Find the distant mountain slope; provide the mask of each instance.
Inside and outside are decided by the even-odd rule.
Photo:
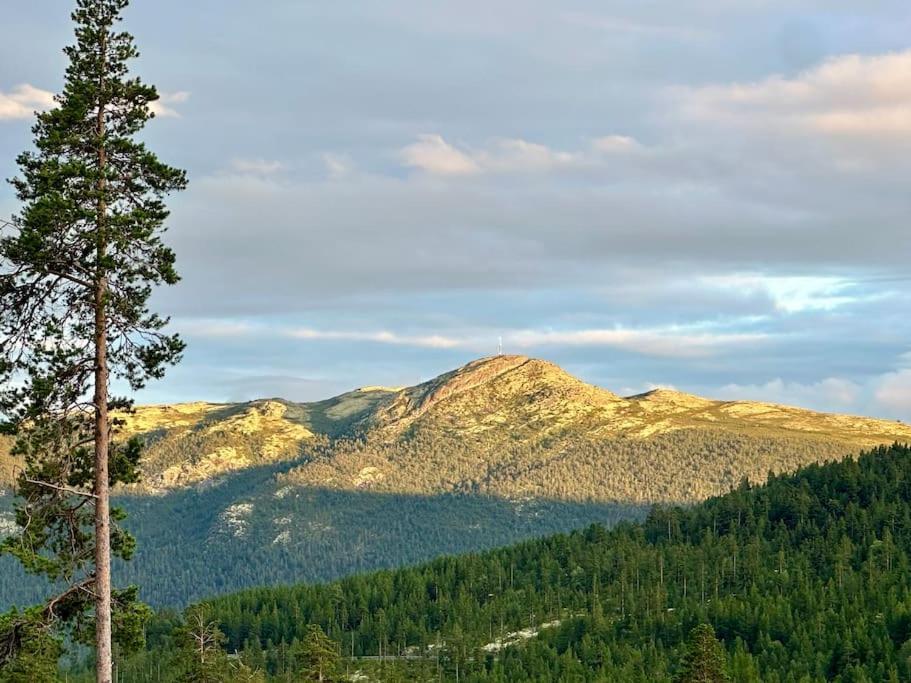
[[[538,497],[616,502],[693,501],[726,491],[744,476],[759,482],[770,471],[787,471],[809,462],[839,458],[862,447],[911,440],[911,427],[893,421],[829,414],[753,401],[715,401],[665,389],[625,398],[578,380],[550,362],[521,356],[482,358],[417,386],[395,389],[368,386],[321,402],[299,404],[273,399],[234,405],[191,404],[169,407],[140,407],[127,421],[127,433],[155,433],[144,464],[146,475],[143,489],[167,489],[203,481],[223,473],[270,463],[299,460],[301,465],[282,477],[285,484],[415,494],[474,492],[512,497]]]
[[[549,362],[517,356],[502,356],[479,360],[423,384],[385,396],[356,425],[356,438],[338,439],[326,447],[305,448],[307,460],[282,478],[291,484],[403,493],[473,492],[504,496],[643,503],[658,501],[688,502],[725,492],[744,477],[761,482],[769,472],[790,471],[806,463],[843,457],[861,447],[911,440],[911,429],[897,422],[828,414],[763,403],[714,401],[669,390],[659,390],[627,398],[584,383]]]
[[[423,494],[474,492],[512,497],[539,497],[617,502],[693,501],[726,491],[743,477],[761,481],[769,471],[786,471],[816,460],[838,458],[864,447],[911,440],[911,427],[894,421],[829,414],[753,401],[715,401],[665,389],[625,398],[578,380],[550,362],[521,356],[482,358],[417,386],[395,389],[368,386],[324,401],[301,404],[275,398],[240,404],[193,403],[168,406],[141,406],[125,417],[121,436],[147,435],[149,444],[143,461],[144,477],[136,492],[159,492],[201,483],[244,469],[283,462],[298,462],[297,468],[281,477],[285,484]],[[0,484],[10,481],[13,463],[0,446]]]
[[[755,401],[715,401],[663,388],[626,399],[577,379],[550,362],[518,356],[500,356],[478,360],[416,387],[404,389],[383,401],[368,423],[388,435],[398,435],[407,429],[430,429],[468,437],[484,432],[505,430],[521,439],[538,439],[569,433],[591,438],[624,436],[642,438],[686,428],[711,427],[742,433],[781,436],[800,434],[820,435],[833,440],[865,446],[911,436],[911,428],[896,421],[828,414]]]

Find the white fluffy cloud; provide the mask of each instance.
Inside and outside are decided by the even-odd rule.
[[[474,148],[458,147],[447,141],[440,134],[423,134],[413,143],[400,150],[400,158],[404,165],[434,175],[448,176],[487,173],[515,173],[538,172],[577,168],[595,168],[607,162],[611,156],[635,152],[642,149],[638,142],[631,137],[619,135],[610,135],[594,139],[583,149],[570,151],[556,149],[546,145],[517,138],[503,138],[494,140],[485,146]]]
[[[173,93],[159,92],[159,100],[150,104],[150,109],[157,117],[164,118],[180,118],[180,114],[174,106],[185,103],[190,99],[190,93],[186,91],[178,91]]]
[[[769,128],[781,131],[818,134],[838,138],[859,138],[870,141],[892,141],[907,142],[911,129],[911,50],[870,56],[852,54],[835,57],[793,77],[773,76],[756,82],[718,85],[677,90],[681,94],[682,112],[688,117],[747,127]]]
[[[444,140],[442,136],[435,134],[421,134],[417,141],[403,148],[400,153],[400,158],[405,165],[433,174],[444,175],[459,175],[472,174],[477,172],[481,169],[470,156]]]
[[[828,377],[817,382],[803,383],[776,378],[761,384],[742,384],[732,383],[722,387],[716,393],[717,398],[733,400],[750,399],[793,405],[811,406],[824,410],[901,418],[905,420],[911,419],[911,368],[900,368],[894,371],[855,381],[840,377]]]
[[[875,396],[877,403],[895,413],[906,415],[911,415],[911,369],[902,369],[883,376],[879,381],[875,391]]]
[[[23,119],[28,119],[37,111],[45,111],[55,106],[54,93],[28,84],[15,85],[9,92],[0,91],[0,120]],[[150,109],[157,117],[172,118],[177,118],[181,115],[173,106],[187,102],[191,93],[184,91],[170,93],[160,93],[160,99],[150,105]]]
[[[732,400],[750,399],[784,404],[820,406],[830,410],[855,410],[864,388],[856,383],[842,378],[830,377],[813,383],[788,382],[778,377],[763,384],[746,385],[733,383],[722,387],[716,393],[716,398]]]
[[[28,84],[21,84],[13,88],[8,92],[0,91],[0,120],[23,119],[29,118],[37,111],[43,111],[54,106],[54,94],[50,92]]]

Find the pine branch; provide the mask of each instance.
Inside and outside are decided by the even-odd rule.
[[[63,492],[86,497],[89,498],[97,498],[97,496],[93,493],[54,484],[38,480],[24,479],[25,482],[33,485],[42,486]]]
[[[92,283],[88,281],[78,277],[49,268],[45,270],[49,275],[53,275],[79,285],[87,289],[92,289],[93,287]]]
[[[75,593],[84,592],[88,593],[90,597],[94,597],[94,592],[87,588],[95,583],[95,577],[93,575],[71,586],[61,593],[49,600],[44,610],[44,614],[48,620],[52,621],[56,619],[55,609],[58,604]]]

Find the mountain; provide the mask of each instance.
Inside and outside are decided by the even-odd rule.
[[[330,447],[307,449],[311,456],[282,478],[290,484],[404,493],[471,492],[515,498],[531,497],[630,503],[692,502],[727,491],[743,477],[762,482],[770,471],[787,471],[810,462],[843,457],[861,447],[911,440],[911,428],[898,422],[828,414],[751,401],[715,401],[664,389],[626,398],[578,380],[550,362],[518,356],[500,356],[476,361],[418,386],[384,394],[352,424],[356,438],[334,440]]]
[[[795,474],[781,475],[758,487],[744,487],[694,506],[656,508],[645,521],[608,530],[597,526],[479,554],[442,558],[419,566],[346,578],[330,584],[262,587],[206,601],[207,613],[226,634],[225,648],[273,681],[302,680],[306,659],[301,645],[311,625],[319,625],[345,657],[336,666],[360,681],[609,681],[669,683],[678,680],[730,680],[744,683],[799,681],[863,682],[911,681],[911,447],[891,446],[834,464],[808,466]],[[122,663],[128,681],[180,680],[182,665],[174,640],[180,638],[180,620],[173,613],[160,615],[150,627],[147,650]],[[715,653],[700,676],[681,678],[697,624]],[[707,672],[726,670],[725,678]]]
[[[759,482],[771,471],[785,471],[813,461],[841,457],[862,447],[911,440],[911,428],[900,422],[822,413],[754,401],[715,401],[663,388],[625,398],[578,380],[550,362],[520,356],[482,358],[417,386],[402,388],[364,387],[321,402],[297,403],[275,398],[239,404],[190,403],[167,406],[141,406],[123,418],[121,437],[144,435],[149,444],[143,460],[144,480],[133,492],[158,493],[207,482],[253,467],[296,462],[296,466],[281,477],[286,484],[395,493],[426,494],[475,492],[503,496],[622,502],[693,501],[726,491],[744,476]],[[0,450],[0,476],[9,481],[10,461]]]
[[[193,403],[167,406],[141,406],[124,418],[120,436],[144,435],[148,445],[143,460],[144,482],[118,491],[117,502],[130,512],[126,523],[140,541],[135,562],[117,567],[119,581],[141,584],[146,599],[157,605],[177,604],[240,587],[294,580],[326,580],[356,572],[417,562],[442,554],[479,550],[598,522],[609,526],[622,519],[641,519],[654,502],[691,503],[729,491],[745,477],[762,483],[770,472],[792,471],[805,464],[835,459],[879,443],[911,442],[911,429],[897,422],[825,414],[763,403],[714,401],[664,389],[625,398],[578,380],[550,362],[518,356],[499,356],[479,360],[411,388],[364,387],[321,402],[297,403],[275,398],[236,404]],[[0,604],[30,601],[45,589],[31,580],[25,581],[8,558],[0,560],[0,598]],[[12,532],[11,497],[0,496],[0,534]],[[14,461],[0,450],[0,464],[9,478]]]

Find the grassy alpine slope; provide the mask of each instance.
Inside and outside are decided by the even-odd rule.
[[[724,647],[724,663],[732,680],[745,683],[904,681],[911,679],[911,448],[896,445],[837,463],[807,466],[798,473],[773,477],[765,486],[743,487],[690,508],[659,507],[642,523],[624,523],[609,531],[599,526],[484,553],[444,558],[413,568],[355,576],[334,583],[251,590],[210,600],[208,606],[227,636],[226,648],[278,681],[300,680],[299,645],[309,624],[319,624],[345,654],[375,655],[381,650],[395,657],[387,662],[349,660],[339,667],[360,670],[367,680],[454,680],[458,668],[460,681],[578,681],[671,682],[680,670],[686,636],[696,624],[711,623]],[[176,656],[176,617],[162,614],[150,630],[149,650],[122,665],[129,681],[151,681],[158,662],[170,681],[182,674]]]

